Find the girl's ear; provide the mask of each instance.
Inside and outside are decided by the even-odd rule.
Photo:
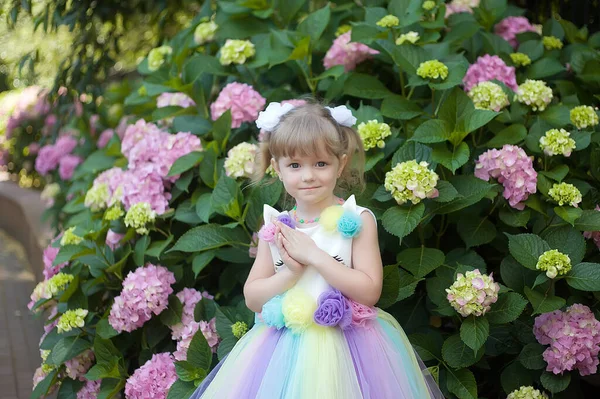
[[[274,170],[279,174],[280,172],[278,162],[276,162],[274,158],[271,158],[270,163]]]

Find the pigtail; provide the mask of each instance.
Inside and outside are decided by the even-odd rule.
[[[340,133],[342,137],[342,141],[345,145],[345,153],[347,156],[347,163],[338,181],[338,188],[345,194],[352,193],[359,194],[363,192],[365,188],[364,172],[365,162],[365,153],[362,141],[356,130],[350,127],[343,126],[339,126]]]

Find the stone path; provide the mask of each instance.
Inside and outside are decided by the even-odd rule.
[[[35,277],[28,262],[24,248],[4,231],[0,229],[0,399],[28,399],[32,390],[32,377],[35,370],[41,363],[38,346],[40,338],[43,332],[43,320],[30,314],[27,305],[29,301],[29,296],[36,284]]]

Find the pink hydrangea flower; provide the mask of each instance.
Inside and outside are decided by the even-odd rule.
[[[524,32],[537,32],[536,28],[529,22],[527,18],[520,16],[512,16],[504,19],[494,26],[495,33],[510,43],[513,48],[517,48],[519,44],[517,39],[517,35]]]
[[[95,359],[94,352],[91,350],[87,350],[82,353],[71,359],[65,362],[65,371],[66,375],[72,379],[77,379],[84,376],[86,372],[90,369]]]
[[[228,110],[231,110],[232,121],[231,128],[239,128],[243,122],[254,122],[258,117],[258,113],[265,107],[266,101],[251,85],[236,82],[232,82],[225,86],[219,94],[215,102],[212,103],[210,107],[212,120],[216,120],[224,113]]]
[[[281,101],[282,106],[283,105],[286,104],[290,104],[294,106],[295,107],[301,106],[306,104],[307,102],[306,100],[298,99],[290,99]]]
[[[497,80],[503,83],[512,90],[516,91],[518,87],[516,79],[516,73],[514,67],[507,66],[501,58],[496,55],[491,56],[488,54],[478,58],[474,64],[470,65],[463,79],[463,82],[465,91],[470,91],[472,87],[483,81]]]
[[[109,229],[105,240],[106,245],[107,245],[114,251],[117,246],[119,245],[120,241],[124,236],[124,234],[117,233],[112,230]]]
[[[70,154],[67,154],[60,159],[59,166],[59,175],[62,180],[70,180],[72,177],[75,169],[79,164],[83,162],[82,158],[78,156]]]
[[[58,152],[62,155],[70,154],[77,146],[78,142],[77,139],[69,134],[59,137],[54,145]]]
[[[249,257],[252,258],[256,258],[257,254],[258,246],[258,240],[259,238],[257,233],[255,231],[252,236],[251,245],[249,248]]]
[[[97,399],[98,395],[100,391],[101,384],[101,380],[96,381],[86,380],[82,378],[79,380],[85,381],[85,385],[78,391],[76,399]]]
[[[187,352],[189,348],[191,341],[196,333],[200,327],[200,323],[193,321],[186,324],[178,323],[173,329],[172,336],[177,342],[177,350],[173,353],[175,360],[182,361],[187,360]]]
[[[600,249],[600,231],[587,231],[583,233],[584,237],[588,239],[593,239],[594,242],[596,246]],[[600,211],[600,206],[596,205],[595,209],[596,211]]]
[[[323,62],[326,69],[328,69],[336,65],[343,65],[346,72],[354,70],[358,64],[368,59],[373,55],[380,54],[377,50],[372,49],[366,45],[361,43],[351,42],[351,30],[341,35],[335,39],[331,47],[326,54]]]
[[[60,249],[61,248],[55,248],[50,244],[44,249],[43,254],[43,259],[44,267],[43,274],[46,280],[49,279],[55,275],[63,268],[68,265],[68,262],[61,263],[53,267],[53,263]]]
[[[216,318],[212,318],[209,322],[203,321],[199,321],[200,329],[202,332],[214,354],[216,352],[218,345],[220,341],[220,338],[217,332],[216,325]]]
[[[28,146],[30,155],[37,155],[40,149],[40,147],[39,143],[35,142],[33,142]]]
[[[125,388],[125,394],[127,399],[166,399],[169,390],[172,384],[177,380],[177,376],[173,356],[168,353],[161,353],[159,354],[154,354],[151,359],[138,369],[128,378]]]
[[[184,93],[170,93],[166,92],[159,95],[157,99],[157,108],[160,108],[170,106],[177,106],[185,108],[197,105],[191,98]]]
[[[541,345],[550,345],[542,355],[547,364],[546,370],[556,374],[561,374],[565,371],[578,369],[581,376],[595,374],[599,363],[598,355],[600,351],[600,323],[588,307],[580,304],[574,304],[564,312],[559,310],[543,314],[535,318],[533,333]]]
[[[46,145],[40,149],[35,161],[35,168],[38,173],[43,176],[47,175],[51,171],[56,169],[59,163],[61,155],[56,149],[54,145]]]
[[[105,129],[100,135],[97,142],[97,146],[98,148],[102,148],[106,147],[106,146],[115,133],[116,132],[112,129]]]
[[[192,288],[184,288],[182,291],[178,292],[176,296],[181,302],[183,306],[182,319],[182,324],[187,324],[194,321],[194,310],[196,306],[201,300],[203,296],[202,293]]]
[[[188,132],[180,132],[174,135],[161,130],[155,125],[139,120],[135,125],[131,125],[127,128],[123,139],[122,150],[123,154],[127,157],[129,170],[134,170],[142,166],[147,168],[151,166],[158,176],[173,182],[177,180],[179,176],[166,177],[173,163],[179,158],[193,151],[198,151],[202,149],[200,139]]]
[[[164,213],[168,208],[168,202],[172,195],[165,191],[164,183],[160,175],[157,174],[153,165],[147,163],[133,170],[128,171],[123,175],[122,190],[122,196],[121,200],[126,211],[133,205],[140,202],[145,202],[149,203],[152,209],[160,215]]]
[[[476,163],[474,175],[483,180],[487,181],[491,178],[497,179],[504,187],[503,197],[509,201],[510,206],[516,209],[523,210],[525,205],[521,202],[526,200],[529,195],[536,192],[537,174],[533,167],[532,159],[528,157],[524,150],[516,146],[510,145],[505,145],[501,150],[493,149],[487,151],[480,156]]]
[[[115,298],[109,317],[109,322],[114,329],[120,332],[125,331],[130,332],[140,327],[154,315],[160,314],[168,306],[168,297],[173,291],[171,284],[175,284],[175,279],[174,274],[164,267],[159,265],[148,264],[144,267],[140,267],[128,274],[122,284],[123,288],[120,295]]]

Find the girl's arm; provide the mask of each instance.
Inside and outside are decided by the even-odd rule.
[[[353,268],[349,268],[332,258],[329,254],[322,250],[314,251],[314,256],[309,264],[314,266],[330,285],[342,292],[348,298],[367,306],[374,306],[378,301],[381,295],[383,275],[383,269],[378,240],[376,223],[372,216],[367,211],[360,214],[362,221],[362,229],[359,235],[353,239],[352,250],[352,258]]]
[[[273,262],[268,244],[264,240],[259,240],[257,255],[251,270],[244,286],[244,293],[246,306],[251,310],[257,313],[262,311],[262,307],[267,301],[291,288],[296,282],[301,275],[293,272],[286,268],[275,274]]]

